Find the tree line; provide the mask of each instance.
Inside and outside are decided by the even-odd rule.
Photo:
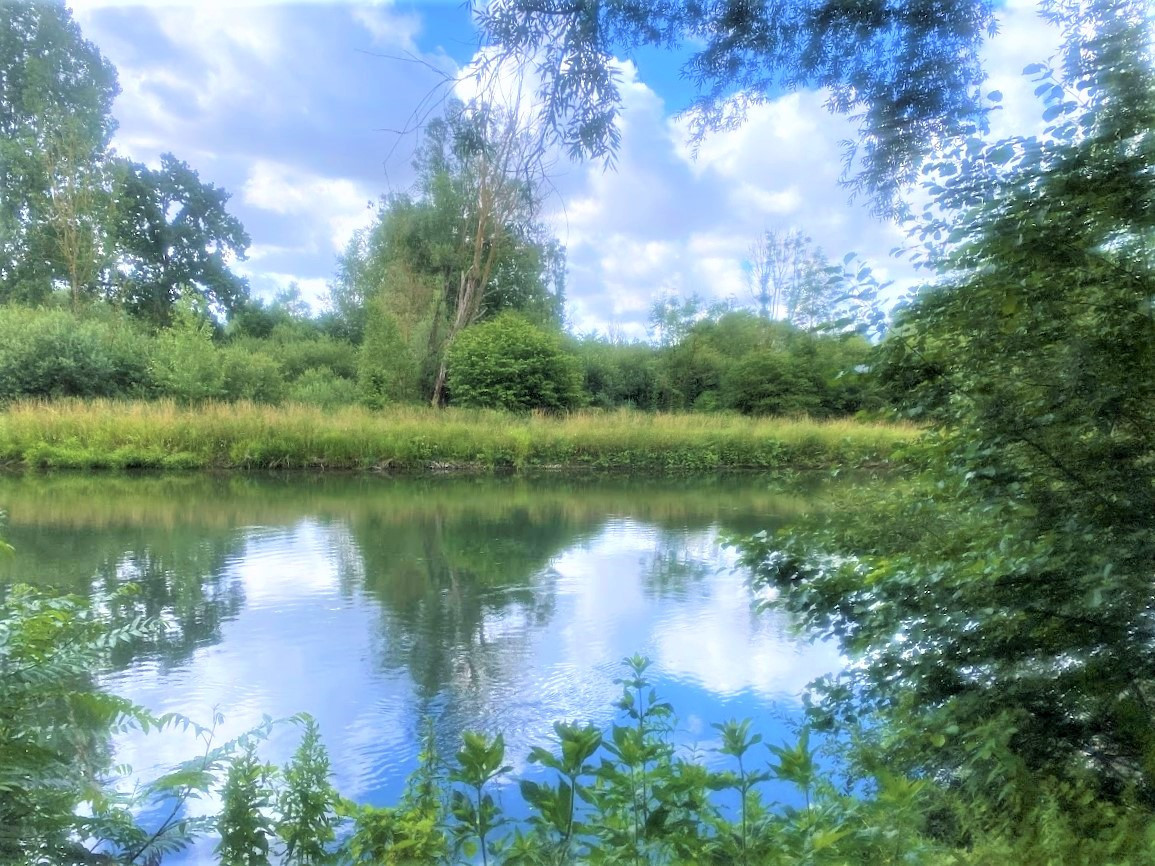
[[[757,316],[734,303],[708,307],[696,297],[656,300],[651,319],[652,343],[630,343],[565,332],[565,252],[541,217],[548,170],[540,132],[514,105],[449,101],[424,130],[414,162],[418,179],[411,191],[383,197],[371,225],[356,234],[339,258],[324,312],[313,312],[294,288],[262,301],[231,268],[248,251],[249,235],[227,206],[230,195],[170,153],[154,168],[122,158],[110,145],[116,124],[110,110],[118,90],[116,70],[82,34],[65,6],[54,3],[7,3],[0,10],[3,104],[0,120],[0,226],[0,330],[4,333],[0,398],[90,396],[342,404],[428,403],[556,410],[590,407],[833,415],[880,407],[878,390],[864,383],[870,349],[862,339],[814,330],[846,312],[837,302],[847,288],[846,274],[800,233],[766,232],[752,247],[744,266]]]

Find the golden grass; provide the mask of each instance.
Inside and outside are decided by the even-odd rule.
[[[213,468],[217,469],[300,468],[412,471],[447,469],[514,469],[582,467],[642,471],[681,472],[732,469],[810,468],[884,461],[920,434],[913,426],[845,420],[819,421],[802,418],[750,418],[728,415],[582,412],[560,417],[541,415],[522,416],[490,411],[399,407],[377,412],[354,406],[329,411],[300,404],[274,407],[234,402],[185,407],[172,402],[70,401],[14,403],[0,414],[0,462],[32,467],[93,468]]]

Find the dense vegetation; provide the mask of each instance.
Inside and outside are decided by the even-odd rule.
[[[919,431],[911,425],[801,419],[748,419],[736,416],[655,415],[633,412],[588,412],[559,417],[543,414],[514,416],[493,410],[411,408],[381,414],[358,407],[325,410],[306,406],[279,409],[250,404],[212,404],[192,410],[167,402],[94,402],[18,403],[0,416],[0,463],[43,468],[100,469],[282,469],[299,468],[404,472],[551,469],[594,469],[675,473],[746,469],[813,468],[885,463],[894,451],[917,437]]]
[[[1151,252],[1155,229],[1155,84],[1148,5],[1099,4],[1063,19],[1068,46],[1061,68],[1029,67],[1046,104],[1044,133],[992,143],[971,138],[927,167],[930,204],[920,226],[921,250],[938,278],[902,310],[886,346],[888,377],[907,393],[908,411],[934,424],[935,443],[928,473],[892,502],[864,510],[869,520],[838,520],[789,544],[765,537],[750,544],[748,559],[811,629],[838,637],[860,663],[820,688],[814,716],[836,726],[870,718],[861,735],[875,760],[912,778],[933,779],[988,825],[1018,837],[1024,853],[1041,846],[1058,813],[1081,842],[1109,839],[1132,821],[1155,826],[1155,642],[1152,577],[1155,564],[1155,419],[1150,392],[1155,381],[1155,274]],[[1155,850],[1149,837],[1128,850],[1138,862],[1148,862]],[[1107,862],[1072,843],[1067,862]],[[944,825],[941,831],[963,841],[968,831]]]
[[[136,823],[142,803],[180,804],[198,792],[221,791],[218,852],[225,863],[266,863],[270,851],[293,863],[476,859],[509,862],[932,862],[1149,863],[1155,855],[1155,529],[1155,421],[1151,390],[1155,381],[1155,96],[1149,4],[1106,1],[1043,7],[1066,32],[1061,67],[1032,66],[1048,127],[1040,136],[986,142],[972,111],[973,51],[991,10],[986,3],[883,4],[883,12],[820,3],[781,33],[748,4],[690,4],[496,5],[484,20],[506,47],[554,61],[555,128],[580,151],[613,147],[613,103],[590,107],[611,83],[606,39],[650,44],[705,30],[711,36],[690,67],[711,87],[725,70],[764,97],[773,83],[827,83],[840,109],[865,108],[867,171],[885,197],[912,167],[919,135],[960,131],[923,168],[929,207],[911,223],[918,256],[933,276],[898,314],[878,365],[891,394],[935,431],[919,476],[889,502],[867,502],[792,538],[763,536],[743,541],[746,561],[808,629],[835,638],[855,663],[811,692],[810,725],[851,742],[842,776],[817,771],[805,730],[793,746],[773,747],[771,766],[746,758],[758,740],[744,721],[719,728],[736,771],[718,775],[669,747],[670,710],[646,685],[644,660],[633,659],[623,681],[622,723],[606,731],[561,723],[555,748],[530,754],[554,776],[520,786],[532,817],[511,827],[490,792],[506,771],[502,738],[472,734],[447,762],[428,752],[407,797],[388,810],[342,804],[330,787],[318,734],[305,719],[301,751],[281,775],[260,762],[250,739],[216,748],[125,800],[109,793],[107,735],[121,724],[162,724],[91,685],[106,650],[149,627],[115,620],[116,608],[11,591],[0,609],[0,846],[12,861],[83,862],[94,842],[122,862],[143,862],[198,828],[173,808],[158,827]],[[853,338],[822,336],[741,311],[656,308],[660,347],[585,341],[571,347],[532,330],[558,327],[557,252],[537,230],[534,189],[504,170],[525,154],[520,136],[500,112],[463,110],[434,128],[417,196],[384,202],[377,224],[350,253],[329,321],[239,300],[196,255],[183,276],[142,266],[130,286],[84,251],[108,251],[102,262],[148,260],[129,230],[115,232],[83,210],[122,183],[141,185],[140,208],[164,198],[174,160],[155,174],[106,162],[112,73],[58,6],[3,5],[4,93],[5,199],[1,284],[7,300],[47,303],[42,309],[4,308],[5,396],[158,396],[190,402],[235,398],[275,402],[299,392],[338,402],[452,402],[455,380],[466,402],[576,404],[574,362],[584,369],[585,399],[600,405],[836,414],[873,405],[851,376],[873,351]],[[127,448],[178,455],[166,438],[150,444],[168,405],[138,412],[140,431],[119,439],[95,424],[52,439],[53,417],[18,407],[3,423],[21,460],[41,449]],[[35,103],[35,69],[63,52],[96,87]],[[470,339],[494,344],[490,359],[541,387],[546,369],[566,384],[523,397],[473,367]],[[758,787],[773,776],[799,785],[805,808],[765,809]],[[281,446],[254,409],[256,434],[230,460]],[[508,430],[512,462],[528,459],[534,438]],[[87,108],[76,128],[48,109],[71,101]],[[636,436],[642,454],[662,428],[646,424]],[[736,808],[721,809],[709,793],[736,791]],[[581,453],[561,432],[559,453]],[[233,424],[204,411],[205,426]],[[337,855],[336,826],[349,830]]]

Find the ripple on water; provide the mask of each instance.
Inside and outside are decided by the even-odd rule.
[[[807,681],[842,664],[831,649],[797,641],[779,615],[753,615],[744,575],[718,543],[717,512],[683,518],[691,493],[678,492],[677,519],[666,523],[637,516],[660,512],[664,500],[635,508],[630,491],[616,490],[612,508],[591,517],[587,505],[538,513],[529,507],[508,520],[471,504],[469,488],[451,506],[430,508],[426,491],[405,501],[385,482],[369,491],[347,490],[357,506],[334,505],[331,513],[349,513],[346,521],[317,517],[308,494],[281,524],[251,525],[238,505],[238,526],[203,525],[142,527],[134,538],[90,533],[74,567],[90,570],[92,561],[137,561],[146,551],[184,543],[191,552],[160,598],[171,622],[187,601],[212,625],[178,653],[144,655],[108,680],[110,687],[156,712],[177,711],[208,723],[217,709],[225,716],[216,736],[227,740],[262,721],[308,711],[317,718],[331,757],[335,783],[344,795],[379,805],[395,801],[418,760],[423,717],[433,719],[438,750],[453,755],[465,729],[505,732],[508,762],[518,774],[542,772],[525,760],[531,746],[554,743],[554,721],[590,722],[604,727],[614,719],[623,659],[638,652],[653,660],[648,674],[661,698],[672,702],[678,713],[677,742],[707,751],[716,746],[715,720],[753,715],[772,743],[788,738],[776,715],[798,710],[798,692]],[[123,737],[118,756],[148,776],[200,751],[194,738],[183,734]],[[285,724],[266,742],[262,756],[278,764],[287,760],[298,742],[299,730]],[[72,529],[47,527],[36,549],[51,551],[76,537]],[[196,854],[172,864],[213,862]],[[516,789],[506,788],[507,806],[516,801]],[[291,496],[292,484],[269,495]]]

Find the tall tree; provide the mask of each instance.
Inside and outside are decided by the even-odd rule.
[[[380,366],[389,363],[375,347],[363,351],[363,372],[371,381],[420,382],[424,398],[438,405],[443,401],[445,380],[444,354],[462,329],[506,309],[521,312],[540,324],[555,327],[560,324],[564,297],[564,256],[561,248],[537,218],[540,202],[538,153],[534,151],[531,138],[516,122],[516,112],[479,104],[471,106],[455,104],[448,114],[430,123],[416,163],[420,179],[414,194],[394,196],[386,201],[376,223],[367,233],[357,236],[346,251],[331,298],[346,310],[362,302],[367,312],[366,343],[382,346],[404,343],[417,372],[399,378]]]
[[[782,318],[800,327],[811,327],[829,319],[832,315],[838,283],[827,272],[828,261],[821,249],[814,246],[811,240],[796,229],[786,232],[767,230],[752,244],[748,260],[744,264],[751,293],[763,319]]]
[[[115,126],[110,111],[119,89],[114,68],[81,33],[65,4],[54,2],[7,2],[0,4],[0,298],[36,301],[50,294],[57,280],[68,286],[74,298],[94,282],[105,248],[102,219],[108,203],[108,184],[101,164]]]
[[[786,557],[764,541],[755,558],[812,626],[838,636],[858,662],[842,683],[828,691],[829,706],[854,713],[873,708],[893,724],[875,745],[904,769],[932,775],[973,796],[992,822],[1029,813],[1040,789],[1065,798],[1060,805],[1081,810],[1080,790],[1110,800],[1134,794],[1150,808],[1155,802],[1155,433],[1155,86],[1151,5],[1127,0],[1055,8],[1067,35],[1062,68],[1028,67],[1045,102],[1046,133],[991,143],[971,138],[929,166],[928,184],[933,201],[919,229],[938,279],[903,312],[886,347],[894,369],[913,368],[911,402],[938,426],[938,463],[930,481],[836,536],[829,556],[801,549]]]
[[[542,117],[552,135],[576,156],[609,156],[619,143],[617,121],[621,100],[614,58],[642,47],[696,46],[682,73],[699,88],[692,116],[697,133],[741,122],[747,109],[784,91],[804,87],[826,89],[830,109],[859,119],[859,140],[848,154],[849,180],[857,188],[874,191],[879,208],[889,208],[898,187],[916,177],[923,153],[970,121],[983,117],[976,90],[983,77],[979,54],[984,37],[994,31],[993,0],[878,0],[850,3],[839,0],[722,0],[708,4],[696,0],[576,2],[572,0],[514,0],[479,5],[476,14],[495,49],[495,64],[509,58],[532,66],[541,83]]]
[[[542,145],[535,131],[525,126],[518,103],[510,106],[478,101],[455,110],[446,121],[435,121],[427,131],[427,143],[418,160],[427,198],[437,207],[463,205],[461,222],[455,229],[459,266],[455,273],[457,284],[449,293],[450,314],[443,344],[447,349],[461,331],[479,319],[488,306],[496,308],[504,291],[507,295],[516,283],[517,263],[509,254],[529,247],[544,234],[537,223],[540,199]],[[447,368],[443,356],[434,384],[432,401],[435,406],[443,402]],[[539,260],[536,272],[540,275],[546,262]],[[560,290],[554,295],[560,303]]]
[[[118,203],[115,229],[116,265],[109,290],[110,295],[138,314],[161,326],[169,321],[173,306],[184,288],[197,292],[211,308],[226,315],[239,308],[249,293],[246,281],[234,274],[229,266],[233,259],[244,259],[250,240],[242,224],[225,209],[230,195],[223,189],[202,181],[197,172],[171,154],[163,154],[160,169],[126,161],[118,162]]]

